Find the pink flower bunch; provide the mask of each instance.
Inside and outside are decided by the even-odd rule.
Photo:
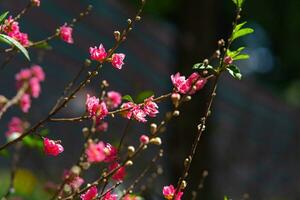
[[[111,162],[115,160],[117,156],[117,149],[109,143],[105,144],[101,141],[97,143],[91,142],[90,141],[88,148],[86,149],[87,161],[91,163],[98,162]]]
[[[39,7],[40,5],[40,0],[33,0],[31,1],[34,6]]]
[[[105,102],[100,102],[100,100],[94,96],[91,97],[88,93],[86,103],[86,109],[90,117],[94,117],[96,118],[98,122],[103,119],[104,119],[107,114],[108,114],[108,110],[106,105]]]
[[[54,141],[47,138],[44,138],[44,152],[48,155],[56,156],[64,151],[64,148],[63,147],[60,143],[60,141]]]
[[[106,155],[104,151],[105,145],[102,141],[101,141],[97,143],[91,142],[90,142],[87,149],[86,149],[87,161],[92,163],[95,162],[99,162],[103,161],[106,157]]]
[[[22,111],[26,113],[29,109],[31,106],[31,97],[36,98],[40,95],[41,89],[40,82],[44,81],[45,79],[45,74],[42,68],[38,65],[35,65],[30,68],[26,69],[23,69],[15,76],[17,88],[19,88],[23,86],[26,82],[29,86],[28,90],[25,93],[21,98],[19,103]]]
[[[73,190],[75,190],[79,189],[84,182],[84,179],[79,176],[78,175],[73,173],[70,171],[66,171],[64,174],[64,178],[67,184],[71,186]]]
[[[158,109],[158,105],[153,101],[153,96],[149,97],[150,98],[145,99],[143,104],[139,105],[132,102],[127,102],[122,104],[121,108],[126,110],[122,112],[122,115],[126,118],[131,119],[132,117],[136,120],[143,123],[147,122],[146,117],[148,116],[152,117],[156,117],[156,114],[159,113]]]
[[[68,24],[64,24],[64,25],[60,27],[59,31],[59,35],[62,40],[70,44],[73,44],[74,42],[72,35],[73,29],[72,27],[68,26],[66,25]]]
[[[103,200],[117,200],[118,196],[117,194],[114,194],[110,192],[108,192],[104,195]]]
[[[108,129],[108,123],[103,121],[101,121],[97,124],[96,129],[97,131],[102,132],[106,132]]]
[[[126,175],[125,167],[123,165],[121,168],[120,166],[120,164],[116,162],[112,163],[108,168],[108,169],[110,172],[116,169],[117,168],[120,167],[118,170],[115,170],[117,171],[113,174],[112,179],[114,179],[116,181],[122,181]]]
[[[203,88],[206,83],[207,80],[206,79],[201,77],[200,74],[199,74],[195,72],[193,73],[186,79],[185,76],[180,76],[180,74],[179,72],[174,75],[171,75],[171,79],[176,91],[182,94],[193,94],[197,91]]]
[[[120,105],[122,101],[122,97],[120,93],[115,91],[109,91],[108,93],[107,91],[106,105],[109,106],[107,107],[111,109],[116,108]]]
[[[95,46],[96,47],[90,47],[89,50],[91,60],[93,60],[97,61],[101,63],[107,58],[107,53],[102,43],[101,45],[100,43],[99,47]],[[112,55],[110,59],[107,59],[111,62],[113,66],[114,67],[118,69],[122,69],[122,67],[124,64],[125,54],[121,53],[116,53],[112,54]]]
[[[16,117],[12,117],[12,118],[8,124],[8,130],[5,134],[8,139],[11,139],[16,138],[21,135],[24,131],[24,127],[23,122],[20,118]]]
[[[163,194],[165,198],[165,199],[170,200],[172,200],[175,194],[176,190],[173,185],[168,185],[170,186],[164,186],[163,189]],[[181,191],[179,191],[174,199],[177,200],[181,200],[181,198],[183,194],[183,192]]]
[[[0,28],[0,30],[8,35],[8,36],[13,38],[18,41],[24,46],[28,46],[29,44],[28,35],[26,33],[22,33],[20,30],[19,23],[15,21],[12,17],[13,16],[9,16],[9,18],[5,20],[3,25]]]
[[[81,198],[81,200],[91,200],[95,199],[96,196],[97,198],[98,191],[96,186],[94,186],[92,187],[85,192],[85,193],[80,196]]]

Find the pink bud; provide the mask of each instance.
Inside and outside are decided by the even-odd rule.
[[[142,135],[140,138],[140,142],[143,144],[148,144],[149,142],[149,137],[146,135]]]

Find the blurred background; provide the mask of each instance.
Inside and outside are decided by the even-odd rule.
[[[203,136],[192,167],[184,199],[191,199],[192,191],[196,190],[201,179],[203,170],[208,170],[209,174],[197,199],[223,199],[224,194],[233,199],[262,199],[275,200],[300,198],[300,166],[299,131],[300,81],[298,61],[298,37],[300,33],[300,0],[291,0],[284,2],[277,0],[246,0],[242,14],[242,21],[248,21],[248,26],[255,29],[255,33],[242,39],[235,46],[244,45],[251,58],[247,61],[241,61],[239,65],[244,77],[241,81],[237,81],[226,75],[222,79],[207,130]],[[217,47],[217,41],[222,38],[226,39],[231,31],[231,24],[234,18],[234,5],[231,0],[222,1],[218,0],[148,0],[142,23],[139,23],[118,51],[126,53],[126,64],[121,72],[113,69],[109,66],[104,67],[102,75],[87,88],[80,93],[70,106],[61,112],[59,116],[77,116],[84,112],[85,93],[97,94],[100,90],[99,84],[104,77],[110,84],[110,89],[119,91],[123,94],[130,94],[134,97],[144,91],[152,91],[158,96],[171,90],[170,75],[178,71],[188,75],[193,64],[211,56]],[[31,51],[32,62],[43,66],[47,76],[40,99],[34,101],[29,117],[23,114],[17,108],[11,109],[0,122],[1,144],[5,142],[4,133],[7,129],[7,123],[13,115],[25,118],[33,123],[47,114],[65,86],[80,68],[88,54],[88,48],[102,43],[109,48],[114,42],[113,31],[120,30],[125,26],[127,18],[133,16],[137,8],[138,0],[105,0],[99,1],[41,0],[41,8],[31,10],[20,21],[23,32],[27,32],[31,40],[36,41],[51,35],[56,28],[69,21],[91,3],[94,7],[93,12],[74,28],[75,45],[68,45],[59,40],[51,41],[52,51],[36,50]],[[19,183],[20,193],[28,199],[35,199],[36,192],[46,182],[58,183],[63,173],[62,168],[68,169],[79,155],[82,142],[81,129],[89,123],[83,122],[76,125],[67,123],[57,124],[48,124],[46,128],[52,138],[62,139],[66,153],[56,158],[43,157],[38,151],[23,148],[20,166],[20,176],[26,176],[26,183]],[[164,170],[162,175],[156,178],[145,195],[146,199],[161,199],[161,187],[176,182],[183,168],[182,162],[189,151],[196,131],[196,125],[201,116],[208,86],[203,93],[195,95],[190,103],[183,106],[181,117],[170,123],[168,133],[164,134],[164,146],[165,154],[160,163]],[[9,97],[15,95],[14,82],[14,73],[30,65],[21,55],[0,71],[0,93]],[[127,122],[120,118],[111,121],[108,131],[104,136],[104,140],[117,142]],[[26,5],[27,0],[2,0],[0,4],[0,12],[9,10],[13,16]],[[11,157],[0,157],[1,176],[0,181],[0,195],[7,186],[8,169]],[[131,144],[143,133],[148,133],[148,128],[139,124],[130,124],[130,134],[124,143]],[[171,109],[171,104],[161,103],[161,113]],[[146,163],[152,156],[148,154],[139,158],[140,163]],[[99,172],[96,168],[86,175],[91,179]],[[129,170],[129,179],[135,178]]]

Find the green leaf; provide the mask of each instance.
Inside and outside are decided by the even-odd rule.
[[[0,34],[0,41],[1,41],[8,44],[12,46],[14,46],[23,53],[26,58],[30,61],[30,58],[27,50],[16,40],[6,35],[2,34]]]
[[[241,29],[233,33],[232,41],[233,41],[238,38],[252,33],[255,31],[251,28],[244,28],[242,29]]]
[[[234,58],[241,53],[241,50],[242,52],[245,48],[246,47],[241,47],[235,51],[231,51],[228,49],[226,53],[227,53],[227,56],[231,56],[229,57]]]
[[[6,19],[7,16],[9,12],[7,11],[8,12],[3,12],[5,13],[1,14],[0,19],[0,25],[2,23],[4,19]]]
[[[228,200],[228,197],[226,196],[224,196],[224,200]]]
[[[36,138],[32,136],[27,136],[23,138],[23,144],[31,148],[35,148],[39,150],[42,150],[43,148],[43,142],[40,138]]]
[[[42,129],[40,132],[40,134],[41,136],[45,136],[49,134],[49,129]]]
[[[237,66],[233,65],[229,65],[226,69],[227,69],[227,72],[228,70],[230,74],[236,79],[241,80],[242,76],[242,74],[240,72],[239,68]]]
[[[243,22],[239,24],[237,24],[233,31],[234,33],[240,30],[247,22],[246,20],[245,22]]]
[[[198,63],[194,64],[192,69],[212,69],[214,68],[210,65],[205,65],[202,63]]]
[[[7,149],[4,149],[0,151],[0,156],[7,157],[9,157],[9,153]]]
[[[240,60],[249,59],[250,56],[247,54],[241,54],[236,56],[232,59],[235,60]]]
[[[154,93],[154,92],[150,90],[146,90],[144,91],[143,91],[137,95],[136,99],[135,97],[136,102],[138,102],[139,103],[145,101],[143,100],[153,95]]]
[[[128,100],[126,101],[134,102],[131,96],[130,95],[126,95],[121,98],[124,100]]]
[[[237,7],[241,8],[244,1],[245,0],[233,0],[234,4],[235,3]]]

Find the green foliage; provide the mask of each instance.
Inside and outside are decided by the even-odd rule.
[[[246,47],[241,47],[235,51],[231,51],[228,49],[226,53],[228,55],[226,56],[230,56],[233,60],[236,60],[249,59],[249,55],[245,54],[240,54],[245,48]]]
[[[251,57],[247,54],[241,54],[236,56],[235,56],[234,60],[243,60],[248,59]]]
[[[244,0],[233,0],[234,4],[238,7],[241,8],[244,2]]]
[[[242,74],[240,72],[239,68],[235,65],[230,65],[226,68],[229,73],[236,79],[241,80],[242,76]]]
[[[135,99],[137,103],[138,102],[139,103],[145,101],[143,100],[153,95],[154,93],[154,92],[150,90],[146,90],[144,91],[143,91],[137,95]]]
[[[224,196],[224,200],[228,200],[228,197],[226,196]]]
[[[9,153],[7,149],[4,149],[0,151],[0,156],[7,157],[9,157]]]
[[[122,99],[130,102],[134,102],[132,97],[129,95],[124,95],[122,98]]]
[[[40,138],[36,138],[32,136],[27,136],[23,138],[23,144],[31,148],[35,148],[41,151],[42,151],[43,147],[43,142]]]
[[[214,68],[210,65],[205,65],[202,63],[198,63],[194,64],[192,69],[212,69]]]
[[[4,13],[0,15],[0,25],[4,20],[4,18],[5,20],[9,12],[7,11],[8,12],[4,12]]]
[[[30,58],[27,50],[16,40],[15,39],[3,34],[0,34],[0,42],[2,42],[10,45],[15,47],[22,52],[25,57],[29,60],[30,60]]]
[[[243,28],[239,30],[235,32],[235,31],[233,32],[232,41],[233,41],[238,38],[252,33],[255,31],[251,28]]]

